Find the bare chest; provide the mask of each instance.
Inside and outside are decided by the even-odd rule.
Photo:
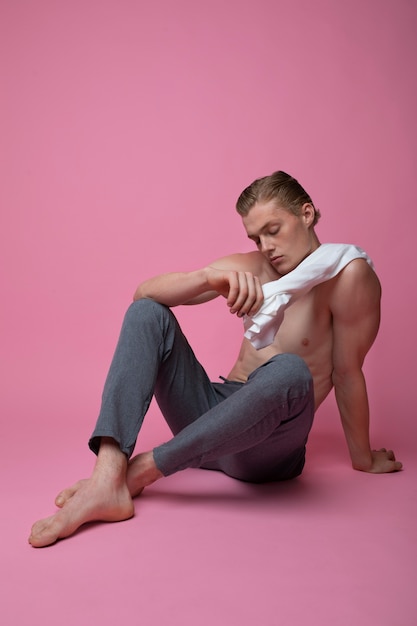
[[[324,297],[320,288],[316,288],[294,303],[286,310],[283,321],[276,335],[271,348],[280,352],[289,352],[298,354],[303,357],[311,353],[315,353],[331,336],[331,315]]]
[[[289,307],[285,313],[284,319],[275,337],[273,344],[261,350],[257,350],[244,338],[237,362],[229,374],[229,378],[245,381],[251,372],[276,354],[283,353],[290,353],[297,354],[304,359],[311,371],[315,385],[316,397],[320,403],[331,388],[332,358],[332,319],[328,304],[330,291],[332,287],[331,281],[316,287]]]

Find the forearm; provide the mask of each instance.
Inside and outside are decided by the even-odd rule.
[[[134,301],[143,298],[149,298],[167,306],[172,307],[182,304],[199,304],[213,299],[220,295],[226,299],[230,312],[240,317],[247,314],[253,314],[258,311],[264,299],[260,279],[250,271],[246,270],[240,254],[236,262],[236,256],[227,257],[201,269],[189,272],[181,272],[164,274],[150,279],[139,285],[134,294]]]
[[[172,307],[186,303],[203,296],[202,301],[215,297],[218,294],[210,292],[210,287],[208,283],[206,269],[201,269],[190,272],[180,272],[163,274],[147,280],[140,284],[137,288],[132,299],[137,300],[141,298],[150,298],[162,304]]]
[[[365,380],[361,370],[353,373],[334,377],[335,393],[345,435],[352,463],[354,469],[365,471],[369,471],[372,465],[372,457],[369,434],[369,406]]]

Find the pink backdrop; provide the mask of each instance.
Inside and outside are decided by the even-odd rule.
[[[300,179],[324,214],[318,232],[322,241],[351,241],[364,247],[373,258],[384,287],[383,321],[380,335],[367,364],[371,400],[376,423],[397,433],[416,429],[412,413],[415,373],[416,303],[413,254],[416,224],[415,193],[417,93],[410,71],[416,56],[414,3],[405,0],[343,3],[329,0],[286,2],[272,0],[199,3],[189,0],[171,2],[97,1],[64,3],[47,1],[2,4],[3,87],[1,216],[2,290],[2,403],[47,415],[50,408],[63,429],[59,406],[71,407],[73,418],[94,421],[99,394],[123,314],[137,283],[149,275],[170,270],[195,268],[229,252],[250,249],[233,204],[241,189],[254,179],[281,167]],[[236,351],[241,331],[240,323],[230,319],[220,301],[206,308],[179,313],[198,352],[213,376],[226,372]]]
[[[17,476],[14,454],[37,460],[34,466],[21,470],[34,495],[39,488],[39,474],[61,473],[58,486],[78,477],[77,466],[91,460],[85,444],[98,412],[100,393],[123,315],[138,282],[151,275],[165,271],[197,268],[224,254],[251,249],[234,208],[238,193],[255,178],[281,168],[299,178],[323,214],[317,230],[322,241],[353,242],[365,248],[374,260],[383,285],[383,317],[380,335],[366,362],[375,446],[392,444],[403,461],[414,456],[417,430],[414,403],[416,331],[415,250],[416,215],[415,200],[417,88],[415,79],[417,6],[412,0],[214,0],[159,0],[152,2],[129,0],[21,0],[0,3],[1,139],[1,379],[2,461],[9,475]],[[240,341],[241,325],[220,302],[177,311],[198,355],[214,378],[228,372]],[[332,398],[319,411],[323,430],[335,428],[343,441]],[[145,436],[156,444],[165,429],[154,406]],[[64,444],[62,451],[34,453],[46,435]],[[44,512],[37,496],[21,525],[28,527],[33,510]],[[68,460],[52,469],[49,453]],[[347,480],[363,484],[369,479],[349,473]],[[72,451],[82,449],[79,463]]]

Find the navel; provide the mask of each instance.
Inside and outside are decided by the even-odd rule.
[[[308,346],[309,344],[309,339],[305,337],[306,338],[303,338],[301,342],[303,346]]]

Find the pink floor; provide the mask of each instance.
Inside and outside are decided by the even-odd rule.
[[[35,549],[25,543],[32,521],[53,511],[52,498],[61,488],[89,472],[92,459],[82,440],[89,428],[73,423],[63,442],[63,421],[71,417],[64,414],[53,427],[42,415],[33,415],[32,430],[22,435],[23,415],[14,415],[9,442],[2,441],[1,464],[3,513],[2,517],[1,600],[2,623],[8,626],[40,624],[81,625],[127,623],[151,623],[157,625],[250,625],[277,626],[281,624],[335,626],[416,626],[416,462],[411,443],[390,434],[405,463],[405,471],[395,475],[375,476],[352,471],[347,462],[342,433],[319,414],[311,437],[308,463],[303,477],[290,483],[255,486],[241,483],[214,472],[188,470],[155,484],[137,500],[135,518],[121,524],[87,526],[71,538],[45,549]],[[142,442],[145,447],[163,428],[155,408],[149,416],[155,424],[145,430]]]

